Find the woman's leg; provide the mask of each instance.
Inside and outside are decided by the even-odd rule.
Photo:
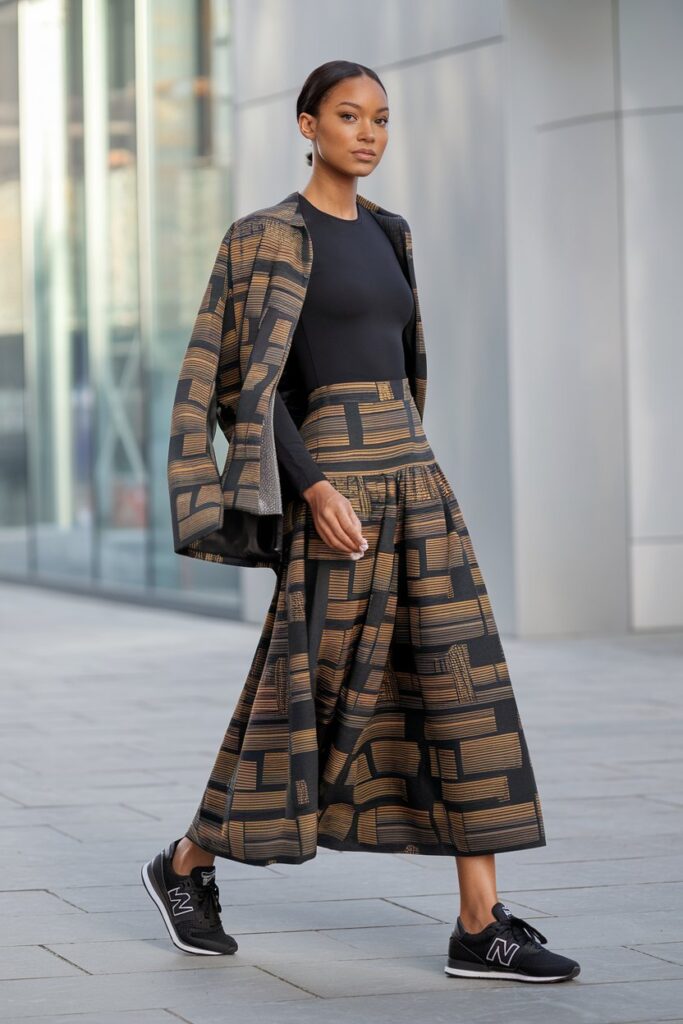
[[[212,865],[216,856],[193,842],[185,835],[178,844],[171,865],[174,872],[179,875],[189,875],[195,866],[202,866],[207,867]]]
[[[460,916],[466,931],[475,933],[480,931],[495,919],[491,912],[491,908],[498,900],[496,885],[495,862],[495,854],[455,857],[459,882],[460,900]]]

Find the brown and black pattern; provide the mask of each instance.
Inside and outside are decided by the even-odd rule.
[[[328,547],[316,534],[308,505],[298,497],[285,508],[285,555],[258,647],[201,802],[186,835],[216,855],[255,864],[300,863],[315,856],[317,845],[335,849],[449,855],[471,855],[537,847],[546,843],[541,805],[508,669],[485,586],[461,509],[428,444],[408,379],[323,386],[312,392],[301,431],[306,444],[333,484],[348,497],[361,521],[370,549],[357,561]]]

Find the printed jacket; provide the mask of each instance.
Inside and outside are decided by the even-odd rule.
[[[298,426],[305,415],[306,395],[283,372],[306,293],[313,260],[312,244],[295,190],[275,205],[255,211],[233,221],[222,239],[181,366],[172,411],[167,470],[175,553],[225,564],[278,568],[282,559],[283,507],[288,497],[286,484],[281,484],[273,432],[274,397],[277,386]],[[415,310],[403,333],[406,370],[419,415],[423,416],[427,379],[424,337],[416,287],[411,230],[403,217],[358,194],[357,201],[370,211],[388,235],[413,292]],[[222,472],[218,467],[213,442],[218,423],[229,445]]]

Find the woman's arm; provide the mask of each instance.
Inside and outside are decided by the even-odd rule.
[[[348,499],[333,487],[307,449],[280,392],[276,391],[274,406],[274,435],[278,462],[297,491],[310,506],[316,530],[325,543],[335,549],[348,553],[357,558],[363,555],[368,545],[362,534],[362,526]]]
[[[279,390],[275,393],[274,412],[274,432],[275,444],[278,461],[298,494],[302,495],[304,491],[315,483],[326,479],[324,474],[306,447]]]

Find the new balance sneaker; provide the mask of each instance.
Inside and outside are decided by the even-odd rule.
[[[580,966],[577,961],[542,948],[547,940],[541,932],[523,919],[515,915],[501,902],[496,902],[491,909],[496,919],[479,932],[471,933],[465,931],[460,916],[450,937],[447,963],[444,972],[449,975],[466,977],[499,978],[530,982],[556,982],[574,979],[580,972]]]
[[[204,955],[232,954],[239,948],[236,940],[224,932],[219,915],[221,910],[218,888],[215,881],[215,866],[195,866],[189,875],[177,875],[171,866],[174,853],[180,839],[176,839],[168,847],[142,866],[141,875],[144,886],[160,912],[173,943],[180,949],[189,953]]]

